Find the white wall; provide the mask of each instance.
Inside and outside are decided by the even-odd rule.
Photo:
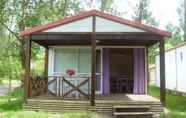
[[[156,70],[155,66],[150,68],[149,69],[149,75],[150,83],[148,84],[153,85],[156,83],[156,72],[155,68]]]
[[[104,18],[98,17],[96,17],[96,32],[147,32],[139,28],[132,27],[128,25],[123,24],[109,20]],[[65,24],[49,29],[48,29],[42,32],[92,32],[92,17],[88,17],[83,19],[82,19],[72,22]]]
[[[156,76],[155,85],[159,87],[160,85],[160,70],[159,72],[160,68],[159,56],[154,57],[157,59],[155,59],[156,71]]]
[[[166,88],[170,90],[175,90],[181,92],[186,92],[186,45],[183,45],[183,46],[175,48],[175,49],[170,50],[165,53],[165,68],[166,84]],[[157,55],[156,58],[156,83],[155,81],[156,86],[159,86],[160,84],[160,77],[159,60],[159,55]]]
[[[182,92],[186,92],[186,46],[182,46],[184,47],[181,47],[176,50],[177,58],[177,90]]]

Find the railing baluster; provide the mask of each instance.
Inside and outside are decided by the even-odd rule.
[[[58,96],[60,99],[60,77],[56,78],[58,79]]]
[[[54,77],[55,81],[55,89],[56,87],[55,93],[57,97],[57,77]]]
[[[88,76],[88,98],[89,100],[90,92],[90,78]]]
[[[61,96],[63,99],[63,76],[61,79],[62,84],[61,82],[62,86],[62,92]]]

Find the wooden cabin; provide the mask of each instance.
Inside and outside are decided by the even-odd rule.
[[[26,58],[26,66],[25,87],[24,91],[25,97],[25,108],[34,110],[53,111],[51,112],[75,110],[73,111],[84,110],[108,113],[112,114],[116,116],[123,115],[145,115],[154,114],[162,112],[162,105],[165,105],[165,72],[164,49],[164,39],[171,36],[170,32],[163,31],[137,22],[131,21],[115,16],[95,10],[92,10],[87,12],[83,12],[73,16],[65,17],[65,18],[48,24],[36,26],[21,32],[21,35],[27,43],[26,49],[27,53]],[[159,42],[160,56],[160,83],[161,101],[148,95],[147,89],[148,71],[148,62],[147,58],[148,54],[148,47],[153,45]],[[30,68],[31,42],[37,43],[45,48],[45,76],[43,77],[34,78],[30,73]]]

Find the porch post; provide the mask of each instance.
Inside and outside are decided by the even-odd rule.
[[[149,91],[149,82],[150,82],[149,78],[150,80],[149,75],[149,64],[148,57],[149,53],[148,50],[148,46],[146,46],[145,51],[146,52],[145,57],[146,63],[145,61],[146,65],[146,81],[145,79],[146,83],[146,92],[148,95]]]
[[[24,88],[24,101],[27,102],[27,98],[28,98],[30,94],[29,83],[30,79],[29,81],[30,77],[30,64],[31,50],[31,38],[29,37],[28,39],[24,39],[26,40],[26,44],[25,57],[25,73]]]
[[[166,104],[166,94],[165,79],[165,52],[164,41],[165,40],[161,39],[159,44],[160,56],[160,99],[163,106],[167,105]]]
[[[95,26],[96,18],[97,17],[93,16],[92,25],[91,41],[91,52],[92,50],[91,55],[92,53],[91,58],[92,58],[91,61],[92,61],[91,66],[91,97],[90,101],[92,106],[96,105],[95,104],[95,89],[96,85],[95,87],[96,81],[96,39]]]
[[[46,82],[48,82],[48,54],[49,50],[48,47],[45,47],[45,59],[44,70],[44,74]]]

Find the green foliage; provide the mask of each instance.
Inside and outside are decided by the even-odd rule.
[[[169,25],[168,23],[166,27],[167,31],[168,31],[172,33],[172,37],[167,40],[166,43],[166,48],[170,48],[178,44],[183,42],[183,38],[181,33],[181,29],[179,27],[175,26],[172,25],[174,24],[169,23]]]
[[[186,0],[179,0],[180,5],[178,6],[177,11],[177,12],[179,16],[180,28],[183,33],[182,38],[183,36],[184,41],[186,41]]]
[[[112,8],[113,0],[101,0],[101,3],[100,8],[102,11],[106,11],[109,12],[110,10],[110,12],[114,9]]]
[[[135,9],[134,7],[134,12],[133,16],[132,16],[134,20],[139,21],[152,26],[157,26],[159,25],[157,21],[156,22],[155,17],[152,16],[152,12],[150,10],[150,0],[139,0],[138,4],[137,2]]]
[[[149,54],[148,57],[149,64],[154,64],[155,62],[155,57],[158,53],[158,48],[159,50],[158,46],[159,48],[158,44],[156,44],[152,46],[148,49]]]
[[[20,73],[21,65],[20,67],[20,62],[19,53],[15,44],[15,40],[13,38],[11,39],[8,37],[5,36],[3,37],[4,36],[0,37],[0,42],[1,40],[0,47],[1,51],[0,52],[0,75],[1,77],[8,76],[12,78],[13,78],[17,79],[15,78],[19,77]]]

